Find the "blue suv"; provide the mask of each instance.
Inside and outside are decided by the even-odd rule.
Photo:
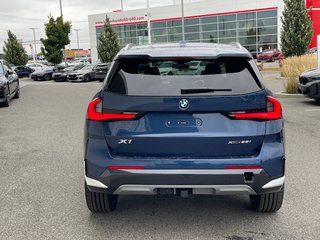
[[[138,194],[143,195],[171,194],[186,197],[193,195],[211,195],[244,194],[249,195],[251,204],[254,210],[260,212],[274,212],[280,209],[283,201],[285,176],[285,157],[282,109],[279,102],[265,86],[259,71],[250,53],[238,43],[230,44],[206,44],[184,43],[139,46],[129,45],[118,53],[112,64],[101,89],[94,97],[88,106],[85,133],[85,195],[88,208],[93,212],[106,213],[115,210],[118,200],[118,195]]]

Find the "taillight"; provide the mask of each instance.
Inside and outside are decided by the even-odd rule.
[[[136,118],[137,117],[137,113],[107,113],[103,112],[102,107],[102,100],[99,98],[95,98],[94,100],[90,102],[89,107],[88,105],[87,116],[88,120],[98,121],[102,121],[121,120],[131,120]]]
[[[267,97],[267,110],[266,112],[248,113],[232,113],[231,116],[236,119],[251,119],[270,120],[274,120],[281,119],[282,117],[282,109],[281,105],[279,101],[272,97]]]
[[[144,170],[144,167],[140,166],[110,166],[106,168],[110,171],[123,170]]]

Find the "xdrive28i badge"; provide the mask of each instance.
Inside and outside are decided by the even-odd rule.
[[[180,109],[185,110],[189,108],[189,101],[186,99],[182,99],[179,101],[179,105]]]

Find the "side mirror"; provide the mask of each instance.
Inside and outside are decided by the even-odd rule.
[[[14,72],[10,69],[8,69],[7,72],[8,75],[12,75]]]

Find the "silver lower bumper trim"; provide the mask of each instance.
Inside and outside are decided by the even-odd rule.
[[[285,181],[285,176],[282,177],[274,180],[273,180],[269,182],[262,187],[263,189],[267,189],[272,188],[284,186],[283,185]]]
[[[247,172],[251,172],[255,174],[260,174],[262,171],[262,169],[241,169],[229,170],[225,169],[217,170],[200,170],[194,169],[196,170],[178,169],[165,169],[167,170],[149,169],[137,170],[131,169],[120,169],[120,171],[135,174],[141,174],[162,175],[181,175],[185,174],[196,175],[236,175],[243,174]]]
[[[175,193],[177,189],[192,189],[192,193],[196,195],[239,195],[237,194],[255,195],[256,193],[250,186],[246,185],[121,185],[113,194],[122,195],[157,195],[157,189],[173,189]]]
[[[96,179],[89,178],[85,176],[85,180],[87,185],[93,187],[107,189],[108,187],[99,181],[95,180]]]

